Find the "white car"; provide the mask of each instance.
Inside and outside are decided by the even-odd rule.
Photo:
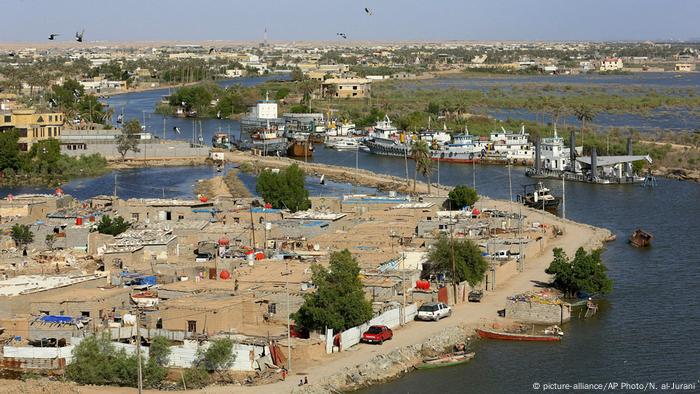
[[[451,308],[447,305],[443,303],[438,303],[432,302],[423,304],[418,310],[416,317],[417,320],[430,320],[437,321],[442,318],[451,316]]]

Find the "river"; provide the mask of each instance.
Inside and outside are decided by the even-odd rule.
[[[366,393],[464,392],[485,393],[514,393],[531,391],[533,383],[560,383],[653,382],[659,386],[664,382],[697,382],[699,377],[698,360],[700,345],[694,334],[700,325],[700,303],[695,292],[700,275],[700,184],[661,179],[655,189],[645,189],[639,186],[609,186],[572,183],[566,184],[566,216],[570,219],[610,229],[619,239],[609,244],[603,256],[614,284],[614,292],[602,303],[599,315],[587,320],[574,320],[563,327],[567,334],[560,345],[475,341],[477,356],[471,363],[453,368],[414,372],[396,381],[368,389]],[[217,174],[210,166],[120,170],[97,178],[75,180],[63,186],[66,191],[80,198],[112,193],[116,174],[119,195],[123,197],[191,197],[195,181]],[[509,178],[507,169],[499,166],[475,165],[476,185],[480,194],[496,198],[509,198]],[[150,112],[166,90],[125,94],[109,98],[110,105],[124,105],[126,114],[140,117],[143,111]],[[404,160],[374,156],[360,151],[359,167],[399,176],[405,176]],[[440,183],[450,185],[473,183],[472,165],[442,164],[440,168]],[[355,153],[330,151],[318,146],[313,158],[314,162],[355,166]],[[654,233],[653,246],[647,250],[635,249],[626,244],[625,239],[637,226]],[[314,178],[307,178],[312,195],[331,195],[356,190],[352,186],[333,183],[322,186]],[[237,130],[237,122],[221,120],[203,121],[206,143],[214,128]],[[511,176],[513,193],[519,193],[521,184],[530,183],[522,168],[514,167]],[[47,191],[41,188],[0,189],[0,197],[10,192]],[[168,126],[180,124],[184,127],[191,121],[166,117]],[[545,181],[555,194],[561,194],[560,181]],[[254,178],[243,175],[243,182],[254,190]],[[151,117],[150,128],[162,125],[162,118]],[[256,84],[261,79],[241,79],[233,82]]]

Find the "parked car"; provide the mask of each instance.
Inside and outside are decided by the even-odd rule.
[[[483,296],[483,291],[481,290],[473,290],[469,292],[468,297],[468,301],[471,302],[480,302]]]
[[[416,317],[417,320],[432,320],[437,321],[442,318],[451,316],[451,308],[443,303],[438,303],[432,302],[423,304],[418,310]]]
[[[369,343],[377,343],[382,344],[386,340],[392,339],[393,335],[393,331],[386,326],[382,325],[377,325],[373,326],[370,326],[366,332],[362,334],[361,341]]]

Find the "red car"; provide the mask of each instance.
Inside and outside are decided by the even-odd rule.
[[[393,335],[393,331],[386,326],[382,325],[372,326],[362,335],[361,341],[369,343],[377,343],[382,344],[386,340],[392,339]]]

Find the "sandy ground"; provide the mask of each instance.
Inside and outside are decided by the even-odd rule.
[[[299,381],[297,374],[307,376],[310,384],[320,382],[348,367],[366,363],[377,355],[387,353],[397,348],[423,342],[448,327],[463,325],[474,327],[485,325],[497,319],[497,311],[505,307],[507,296],[533,289],[536,283],[551,279],[544,271],[551,261],[553,248],[562,247],[571,257],[580,246],[589,249],[600,247],[604,239],[611,235],[608,230],[566,220],[547,213],[523,207],[523,212],[530,222],[553,224],[563,231],[563,235],[550,240],[540,251],[540,243],[532,242],[525,251],[526,256],[524,272],[513,277],[505,283],[498,284],[496,290],[487,293],[481,303],[467,303],[455,306],[451,317],[438,322],[412,322],[401,328],[396,328],[394,339],[380,346],[360,344],[343,353],[338,353],[328,356],[326,361],[314,366],[301,369],[292,365],[292,373],[286,380],[267,385],[247,387],[235,386],[212,386],[205,389],[187,391],[193,393],[289,393],[296,389]],[[77,387],[73,385],[60,384],[53,393],[124,393],[135,392],[134,389],[111,387]],[[492,208],[506,210],[513,205],[509,202],[483,198],[478,204],[479,209]],[[5,381],[0,393],[24,391],[28,388],[26,383],[11,381]],[[362,171],[360,183],[376,181],[382,183],[393,182],[391,178]],[[350,169],[331,168],[330,166],[320,166],[326,174],[337,171],[348,173]],[[279,164],[282,160],[275,158],[266,158],[258,163],[263,164],[270,160]],[[426,185],[419,183],[418,189],[423,192]],[[158,393],[158,390],[147,390],[148,393]],[[238,162],[252,160],[248,157]],[[29,387],[30,392],[34,392],[34,387]],[[16,391],[2,391],[12,388]],[[36,392],[42,392],[39,386]]]

